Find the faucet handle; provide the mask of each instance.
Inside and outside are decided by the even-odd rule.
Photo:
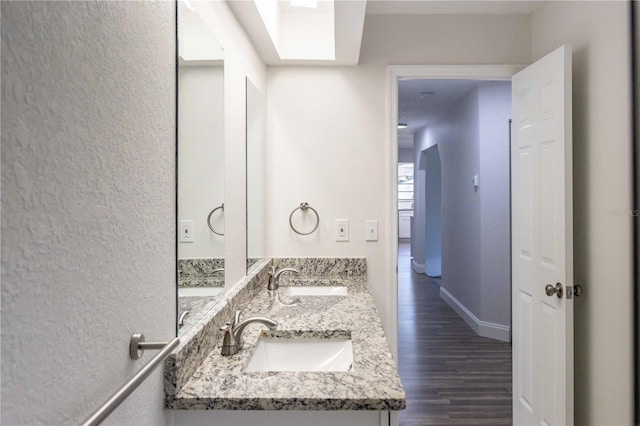
[[[223,345],[226,345],[225,346],[229,344],[232,337],[232,331],[231,327],[230,322],[226,322],[225,325],[221,326],[219,330],[224,333],[223,336]]]
[[[237,345],[232,331],[232,327],[230,322],[226,322],[223,326],[220,327],[220,331],[224,332],[223,338],[222,349],[222,355],[226,355],[230,354],[230,348]]]

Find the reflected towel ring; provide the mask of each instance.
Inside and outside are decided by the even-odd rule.
[[[213,233],[217,235],[224,236],[224,233],[217,232],[214,228],[211,223],[211,218],[212,216],[216,211],[221,209],[223,214],[224,212],[224,203],[223,203],[219,206],[213,209],[209,214],[207,218],[207,223],[209,228]]]
[[[308,235],[316,231],[319,225],[319,220],[320,222],[319,216],[316,210],[310,206],[307,202],[302,202],[300,206],[294,209],[291,213],[289,217],[289,224],[293,231],[300,235]],[[304,233],[297,230],[294,226],[292,222],[292,218],[294,214],[298,210],[304,211],[311,210],[316,216],[316,223],[314,227],[310,232]]]

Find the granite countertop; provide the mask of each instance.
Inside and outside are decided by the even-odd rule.
[[[405,395],[373,300],[364,277],[350,277],[345,279],[317,280],[296,280],[292,285],[343,285],[348,287],[348,296],[306,296],[286,297],[279,291],[274,295],[265,290],[258,292],[241,316],[241,320],[252,316],[264,316],[279,322],[276,332],[267,332],[267,328],[259,324],[251,324],[244,331],[244,348],[236,355],[225,357],[220,354],[220,341],[177,393],[170,406],[174,409],[288,410],[400,410],[406,407]],[[263,334],[294,335],[351,335],[354,361],[352,370],[348,372],[244,372],[245,367],[254,351],[258,338]]]

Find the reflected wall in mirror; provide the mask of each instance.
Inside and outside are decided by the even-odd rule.
[[[246,82],[246,117],[247,193],[247,272],[257,260],[266,256],[266,107],[264,94],[259,91],[247,77]]]
[[[178,154],[178,335],[183,335],[186,330],[221,299],[220,295],[224,285],[224,125],[224,61],[223,50],[206,24],[188,2],[177,1],[178,55]]]

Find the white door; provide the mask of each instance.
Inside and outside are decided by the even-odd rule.
[[[571,46],[563,46],[528,67],[513,77],[513,128],[511,154],[512,173],[512,275],[513,373],[513,407],[514,425],[573,425],[573,258],[572,211],[572,169]],[[553,292],[557,286],[563,291]]]

